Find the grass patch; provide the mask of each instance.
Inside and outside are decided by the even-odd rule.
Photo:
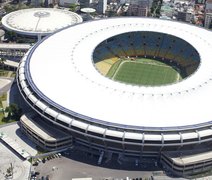
[[[138,85],[153,86],[163,85],[170,84],[176,82],[178,82],[181,78],[179,72],[174,68],[164,63],[157,61],[149,59],[137,59],[133,60],[121,60],[114,64],[109,71],[107,75],[107,77],[108,77],[117,81],[123,82],[125,83]]]
[[[7,97],[7,95],[5,92],[4,94],[0,96],[0,108],[2,109],[3,108],[2,101],[6,101]],[[4,116],[4,112],[0,111],[0,125],[5,124],[4,120],[3,122]]]
[[[109,70],[106,76],[107,77],[112,78],[113,77],[115,73],[122,61],[123,60],[117,60],[119,61],[115,62]]]
[[[4,124],[6,124],[2,121],[4,117],[4,113],[2,112],[0,112],[0,125]]]
[[[6,120],[4,119],[4,114],[0,115],[0,118],[3,118],[0,120],[0,125],[3,125],[3,124],[8,124],[8,123],[16,122],[16,120],[13,119]],[[2,116],[2,117],[1,117]]]
[[[4,93],[4,94],[0,96],[0,101],[3,102],[1,101],[6,101],[7,99],[7,93]],[[1,104],[2,104],[2,103],[1,102]]]
[[[10,71],[2,70],[0,68],[0,76],[5,77],[7,77],[9,72]]]
[[[16,75],[16,71],[12,71],[1,69],[0,70],[0,76],[3,77],[15,77]]]
[[[17,120],[10,118],[12,119],[5,118],[5,116],[4,112],[0,111],[0,125],[9,123],[14,122]],[[3,106],[2,102],[7,100],[7,93],[4,93],[4,94],[0,96],[0,108],[3,108]]]
[[[14,77],[14,79],[16,75],[16,71],[13,71],[10,77]]]
[[[37,154],[37,155],[42,154],[43,154],[50,152],[38,146],[36,146]]]

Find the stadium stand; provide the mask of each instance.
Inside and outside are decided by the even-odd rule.
[[[171,66],[178,66],[176,67],[182,71],[182,77],[188,76],[195,71],[199,64],[200,60],[198,53],[190,44],[182,39],[176,37],[168,34],[149,32],[151,31],[134,31],[136,32],[131,32],[120,34],[116,36],[111,37],[98,45],[94,51],[93,59],[94,63],[100,62],[114,57],[124,58],[135,57],[152,58],[158,60],[167,64]]]

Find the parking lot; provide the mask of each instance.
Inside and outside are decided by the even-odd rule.
[[[33,174],[38,172],[37,179],[41,179],[42,177],[47,180],[48,178],[52,180],[56,180],[61,179],[68,180],[74,178],[92,178],[93,180],[108,179],[126,179],[127,177],[130,179],[138,179],[136,180],[145,179],[151,179],[152,171],[142,171],[140,167],[134,167],[130,169],[127,169],[126,165],[120,166],[117,161],[112,161],[108,164],[98,165],[98,158],[89,156],[85,153],[72,151],[73,152],[68,152],[62,153],[62,157],[56,156],[50,156],[47,160],[47,156],[43,162],[43,158],[40,158],[39,163],[37,159],[35,160],[36,164],[34,164],[33,169]]]

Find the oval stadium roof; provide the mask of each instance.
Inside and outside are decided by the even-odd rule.
[[[47,35],[57,30],[68,26],[71,25],[82,22],[82,18],[77,14],[69,11],[59,9],[51,8],[33,8],[29,9],[26,9],[20,10],[10,13],[6,15],[2,18],[2,23],[5,29],[12,31],[16,31],[15,32],[20,34],[32,36],[36,36],[39,34],[43,35]]]
[[[212,119],[212,114],[211,110],[212,98],[212,32],[198,27],[178,22],[155,19],[127,17],[129,18],[116,18],[93,21],[66,28],[48,37],[36,45],[31,51],[27,61],[27,77],[33,90],[52,106],[58,108],[70,113],[75,112],[86,117],[107,122],[131,126],[154,127],[175,127],[192,125],[210,122]],[[135,86],[113,81],[103,76],[96,70],[92,60],[92,54],[96,46],[104,40],[112,36],[131,31],[150,31],[167,33],[183,39],[192,45],[198,52],[201,59],[201,63],[197,71],[187,79],[175,84],[164,86],[155,87]]]

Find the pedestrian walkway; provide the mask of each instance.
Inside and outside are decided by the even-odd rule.
[[[8,168],[9,168],[12,166],[13,177],[10,177],[11,180],[28,180],[29,176],[30,166],[30,162],[27,160],[24,161],[19,158],[13,153],[5,146],[1,143],[0,144],[0,179],[3,180],[9,179],[10,178],[6,178]]]
[[[7,107],[7,101],[2,101],[3,110],[4,109]]]
[[[34,156],[37,154],[36,145],[35,143],[34,143],[24,134],[22,132],[19,125],[18,126],[19,122],[14,122],[9,124],[0,126],[0,133],[2,132],[4,134],[8,136],[15,142],[27,152],[28,152],[29,155]]]
[[[12,71],[9,71],[7,75],[7,77],[11,77],[13,73]]]
[[[15,49],[26,50],[26,52],[29,48],[30,50],[31,45],[29,44],[13,43],[0,43],[0,49]]]
[[[12,61],[7,59],[4,63],[4,65],[12,67],[17,68],[19,64],[18,62]]]
[[[0,79],[0,88],[2,88],[11,82],[10,80],[4,79]]]
[[[26,159],[31,156],[30,155],[30,154],[15,141],[9,137],[8,136],[8,135],[3,132],[0,132],[0,139],[4,142],[10,147],[23,158]]]
[[[13,78],[9,78],[5,77],[4,78],[0,78],[0,96],[9,90],[11,85],[13,81]]]

